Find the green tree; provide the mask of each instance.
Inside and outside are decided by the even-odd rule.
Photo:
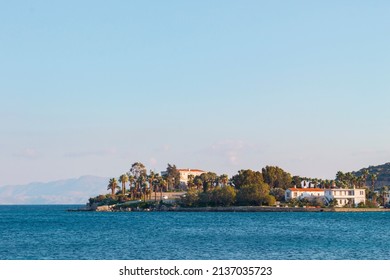
[[[375,184],[377,180],[377,175],[378,174],[374,173],[370,175],[371,183],[372,192],[373,191],[375,191]]]
[[[207,172],[200,175],[200,179],[202,180],[203,184],[203,191],[206,192],[213,189],[215,185],[217,182],[218,177],[216,173],[211,172]]]
[[[139,162],[134,162],[136,163],[133,163],[130,169],[129,173],[134,177],[135,187],[134,193],[136,197],[140,197],[142,192],[142,188],[144,187],[144,181],[145,183],[147,173],[146,168],[143,164]]]
[[[199,196],[198,202],[199,206],[205,207],[206,206],[210,206],[213,202],[212,192],[206,192],[202,191],[204,192],[199,192],[198,196]]]
[[[231,183],[236,189],[240,189],[242,186],[247,185],[259,185],[263,183],[264,183],[262,173],[257,171],[253,171],[249,169],[245,170],[239,170],[238,173],[231,178]]]
[[[118,187],[118,183],[116,178],[111,178],[109,181],[109,183],[107,187],[107,190],[111,190],[111,195],[114,196],[115,196],[115,192]]]
[[[215,206],[230,206],[234,204],[236,200],[236,190],[231,186],[226,186],[224,187],[216,187],[213,191],[212,199],[213,201]]]
[[[281,188],[272,188],[270,191],[270,195],[274,196],[277,201],[284,201],[285,199],[285,190]]]
[[[333,199],[328,202],[328,206],[333,208],[334,207],[338,206],[338,202],[337,199]]]
[[[121,182],[122,186],[122,195],[125,195],[126,191],[126,184],[129,180],[129,178],[127,174],[122,174],[119,178],[119,182]]]
[[[300,187],[301,187],[302,178],[298,176],[293,176],[292,179],[292,185],[299,188]]]
[[[168,182],[168,189],[177,189],[180,185],[180,173],[176,166],[177,165],[174,165],[168,164],[166,170],[166,174],[164,179]]]
[[[236,199],[238,205],[260,205],[264,202],[265,198],[269,193],[270,188],[269,188],[268,184],[264,183],[259,184],[247,185],[241,186],[241,187],[238,191]]]
[[[229,180],[228,175],[226,174],[222,174],[224,175],[219,176],[218,181],[221,186],[224,187],[226,186]]]
[[[156,193],[155,184],[156,186],[155,182],[157,177],[157,174],[155,173],[151,170],[150,169],[149,176],[148,174],[147,178],[149,185],[149,199],[151,199],[151,194],[153,190]],[[155,196],[155,201],[156,199],[156,195]]]
[[[129,189],[131,198],[134,198],[135,196],[135,188],[134,184],[135,180],[134,176],[128,172],[127,173],[129,184]]]
[[[276,200],[274,196],[270,195],[266,195],[263,200],[265,202],[263,203],[269,206],[274,206],[276,204]]]
[[[199,202],[199,191],[192,189],[190,189],[185,195],[185,196],[181,198],[182,205],[187,207],[191,207],[198,206]]]
[[[187,180],[187,185],[188,189],[191,189],[195,186],[194,181],[195,176],[193,174],[189,174]]]
[[[198,175],[194,177],[194,185],[196,186],[197,190],[200,190],[201,189],[203,185],[203,181],[199,175]]]
[[[347,188],[348,186],[348,182],[347,184],[348,179],[346,175],[341,171],[338,171],[336,174],[336,186],[339,188]]]
[[[367,180],[370,174],[368,169],[364,169],[362,172],[362,177],[364,181],[364,185],[368,184],[367,183]]]
[[[282,169],[277,166],[267,166],[264,168],[262,168],[262,174],[264,182],[268,184],[272,190],[272,188],[281,188],[285,190],[291,187],[292,187],[292,178],[290,174],[286,172]]]

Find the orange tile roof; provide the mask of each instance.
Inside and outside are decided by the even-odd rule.
[[[318,188],[290,188],[288,189],[292,191],[305,192],[320,192],[324,191],[324,189]]]
[[[197,169],[178,169],[176,170],[181,171],[186,172],[184,171],[191,172],[205,172],[205,171]]]

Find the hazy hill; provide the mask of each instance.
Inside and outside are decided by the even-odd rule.
[[[85,204],[88,200],[89,197],[96,196],[97,194],[106,193],[107,186],[109,178],[107,178],[92,176],[83,176],[79,178],[55,181],[46,183],[32,183],[25,185],[12,185],[0,187],[0,204]]]
[[[375,183],[375,187],[378,188],[384,186],[390,186],[390,162],[380,165],[374,166],[370,166],[366,168],[363,168],[358,171],[354,172],[352,172],[353,174],[358,176],[362,175],[363,171],[367,169],[368,170],[370,174],[377,174],[377,182]],[[370,186],[371,184],[370,178],[368,178],[366,183]]]

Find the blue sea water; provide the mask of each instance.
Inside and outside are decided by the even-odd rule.
[[[94,260],[155,259],[241,259],[294,260],[359,259],[368,260],[381,259],[390,260],[390,212],[362,213],[196,213],[160,212],[123,212],[109,213],[87,212],[67,212],[66,209],[78,207],[66,205],[22,206],[2,206],[0,208],[0,259],[16,260],[23,259],[41,260],[45,259],[74,260],[90,259]]]

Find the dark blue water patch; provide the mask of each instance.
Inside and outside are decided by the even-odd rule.
[[[67,205],[49,205],[37,206],[0,206],[0,259],[39,259],[80,260],[84,259],[101,260],[113,259],[117,260],[134,259],[233,259],[295,260],[352,259],[390,259],[389,248],[390,213],[385,212],[365,213],[212,213],[137,212],[102,213],[92,212],[67,212],[66,209],[77,208]]]

